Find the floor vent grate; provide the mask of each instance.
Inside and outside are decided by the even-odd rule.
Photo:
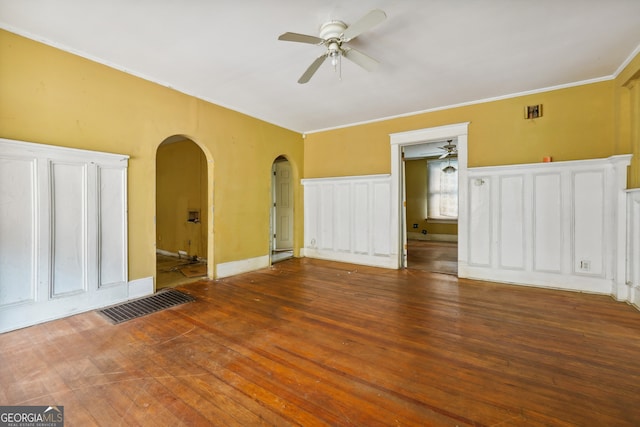
[[[195,297],[171,288],[164,290],[152,295],[106,308],[98,310],[98,312],[109,319],[112,323],[117,324],[171,307],[189,302],[195,301]]]

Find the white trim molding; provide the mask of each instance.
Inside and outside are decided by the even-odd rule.
[[[457,138],[458,162],[458,179],[459,183],[458,194],[459,200],[467,200],[467,160],[468,130],[469,122],[454,124],[390,134],[391,162],[391,215],[392,231],[391,240],[393,247],[393,252],[397,257],[395,265],[400,268],[406,266],[406,251],[407,235],[403,210],[404,194],[404,171],[402,155],[403,147],[441,140]],[[468,212],[466,203],[459,203],[458,222],[458,263],[466,262]]]
[[[269,267],[270,263],[269,255],[268,255],[258,257],[222,263],[216,265],[216,278],[221,278],[228,277]]]
[[[128,292],[128,299],[133,299],[153,294],[154,292],[154,280],[152,276],[144,278],[129,281]]]

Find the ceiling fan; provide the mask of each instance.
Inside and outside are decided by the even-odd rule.
[[[336,20],[327,22],[321,26],[320,30],[319,37],[297,33],[287,32],[279,36],[278,40],[320,45],[325,46],[327,50],[324,54],[315,59],[299,79],[298,83],[302,84],[307,83],[326,59],[330,58],[335,70],[340,63],[342,55],[368,71],[374,70],[378,64],[378,61],[363,53],[347,45],[347,43],[386,19],[386,15],[382,10],[374,9],[365,15],[353,24],[348,27],[344,22]]]
[[[448,139],[447,144],[441,147],[437,147],[445,151],[439,158],[439,159],[443,159],[449,156],[457,155],[457,146],[451,142],[454,140],[449,140]]]

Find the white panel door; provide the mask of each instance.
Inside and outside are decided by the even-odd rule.
[[[288,250],[293,248],[293,227],[294,223],[293,204],[293,189],[291,173],[291,167],[288,161],[279,161],[275,163],[275,179],[276,195],[275,215],[276,219],[275,234],[275,250]]]

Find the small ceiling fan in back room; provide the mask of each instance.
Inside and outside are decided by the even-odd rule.
[[[443,159],[449,156],[456,156],[457,154],[457,146],[451,142],[454,140],[448,140],[446,145],[439,147],[437,147],[445,151],[439,158],[439,159]]]
[[[457,157],[457,146],[451,142],[454,140],[447,140],[447,143],[443,146],[437,147],[445,151],[438,159],[443,159],[448,158],[448,162],[447,166],[442,169],[443,173],[450,174],[456,172],[456,168],[451,165],[451,157]]]
[[[378,61],[348,45],[348,42],[369,30],[386,19],[386,15],[382,10],[374,9],[350,26],[339,20],[333,20],[321,25],[319,37],[297,33],[287,32],[279,36],[278,40],[326,46],[326,52],[314,60],[298,80],[300,84],[307,83],[327,58],[331,58],[331,62],[336,71],[341,65],[341,57],[345,57],[368,71],[372,71],[379,65]]]

